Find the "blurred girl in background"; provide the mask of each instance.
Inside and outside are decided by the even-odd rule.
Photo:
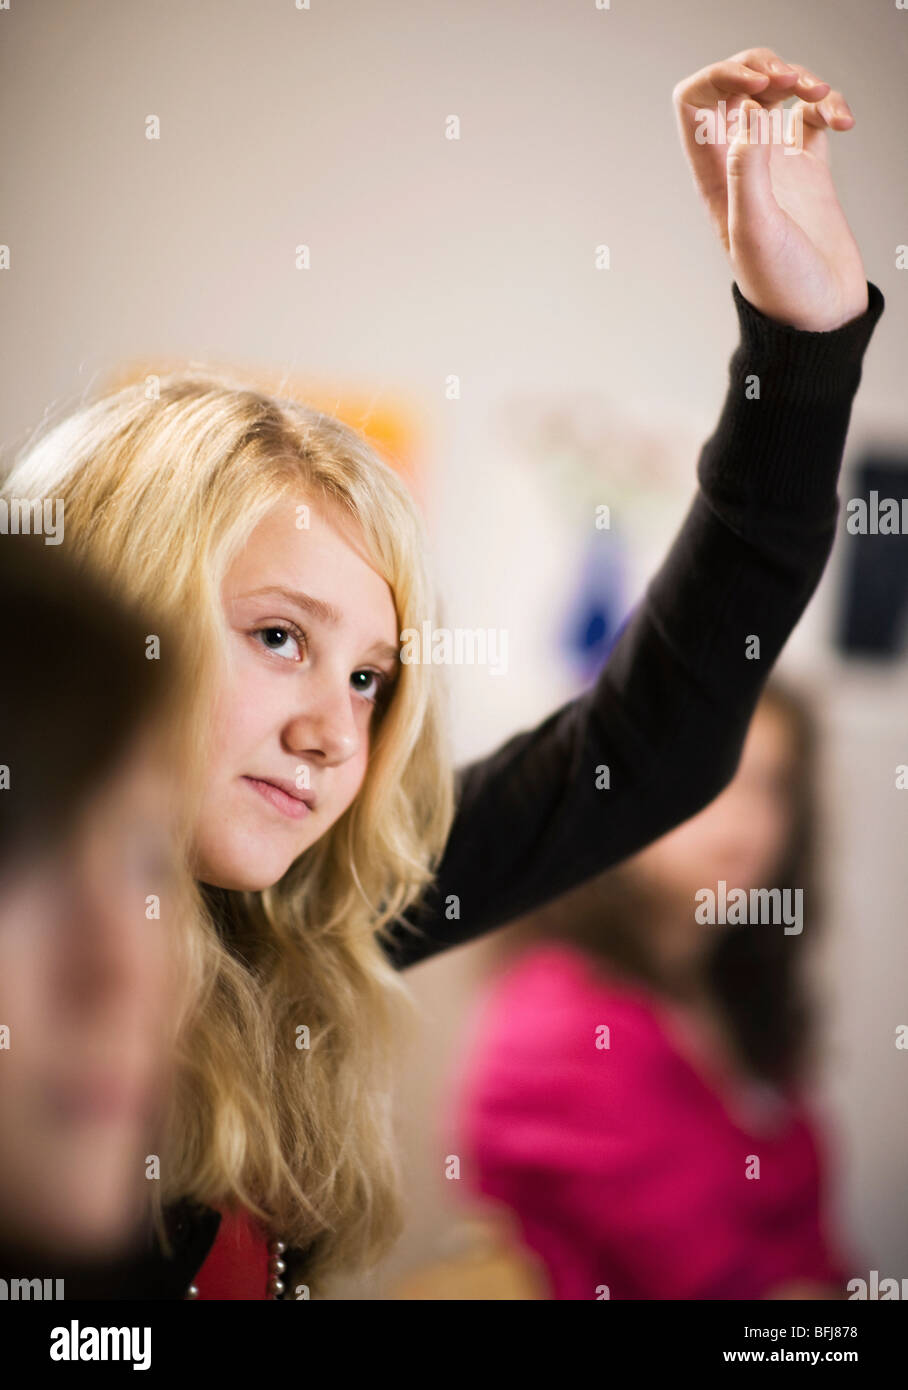
[[[814,729],[803,702],[781,685],[771,685],[757,709],[736,777],[710,806],[620,866],[555,901],[507,935],[507,966],[487,996],[454,1107],[469,1157],[465,1167],[469,1186],[512,1212],[525,1245],[542,1261],[555,1299],[730,1299],[843,1296],[846,1268],[827,1228],[822,1140],[805,1096],[814,1031],[803,966],[820,924],[814,869]],[[711,926],[695,920],[696,893],[723,880],[732,887],[802,889],[804,930],[785,934],[783,921]]]

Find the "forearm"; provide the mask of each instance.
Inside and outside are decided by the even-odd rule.
[[[838,509],[837,484],[854,395],[860,380],[863,355],[883,307],[881,292],[870,285],[870,306],[861,318],[831,333],[801,332],[769,321],[734,290],[741,336],[730,365],[728,390],[718,427],[701,452],[698,469],[700,487],[681,530],[634,620],[638,630],[623,652],[617,650],[603,675],[636,738],[639,758],[662,764],[689,816],[722,790],[735,769],[748,722],[771,669],[818,583],[833,542]],[[656,649],[647,663],[640,654],[649,645]]]

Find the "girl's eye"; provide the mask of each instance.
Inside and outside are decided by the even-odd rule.
[[[377,703],[382,700],[389,682],[384,673],[369,669],[365,669],[354,673],[352,679],[355,680],[360,677],[364,677],[372,682],[372,686],[367,689],[357,686],[357,693],[364,695],[372,703]]]
[[[302,630],[288,623],[270,625],[254,630],[252,636],[269,651],[287,661],[299,661],[302,657],[302,650],[306,644],[306,635]],[[356,691],[370,703],[378,704],[384,700],[390,692],[391,681],[384,672],[371,669],[363,669],[353,673],[352,680],[356,683],[364,678],[366,685],[355,684]]]
[[[273,625],[254,630],[253,635],[270,651],[286,660],[300,660],[302,655],[301,646],[305,639],[300,630],[289,626]],[[291,642],[296,650],[285,650]]]

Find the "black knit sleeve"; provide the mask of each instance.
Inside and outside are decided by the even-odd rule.
[[[832,332],[804,332],[766,318],[732,286],[741,337],[730,363],[728,392],[717,429],[702,449],[697,470],[699,488],[670,551],[626,625],[593,685],[530,730],[516,734],[493,753],[457,771],[457,812],[437,875],[422,897],[392,928],[385,950],[400,969],[533,910],[635,852],[712,801],[734,775],[750,720],[768,674],[819,581],[832,545],[838,511],[837,482],[854,395],[860,382],[863,356],[884,305],[882,293],[870,283],[867,313]]]

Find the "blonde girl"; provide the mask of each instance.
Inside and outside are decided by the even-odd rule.
[[[186,856],[197,887],[193,934],[201,986],[187,1030],[158,1199],[170,1225],[135,1277],[179,1296],[279,1296],[290,1251],[296,1252],[289,1296],[319,1292],[328,1274],[372,1262],[390,1247],[401,1221],[390,1113],[390,1044],[402,988],[397,969],[530,910],[652,841],[715,797],[733,773],[750,717],[772,664],[818,581],[834,535],[836,479],[863,354],[882,308],[836,200],[826,160],[826,130],[852,124],[841,97],[800,67],[758,48],[702,70],[675,88],[676,112],[696,180],[730,256],[741,335],[723,414],[698,463],[699,490],[673,547],[592,688],[482,761],[454,774],[438,665],[400,660],[403,633],[439,623],[421,519],[401,480],[356,433],[331,417],[216,374],[188,372],[125,388],[79,409],[27,450],[6,481],[5,497],[63,499],[66,543],[179,630],[190,651],[194,697],[187,708]],[[772,107],[796,94],[806,126],[804,155],[792,158],[742,131],[727,150],[695,140],[695,112],[723,100],[735,111]],[[215,1294],[197,1271],[216,1257]],[[762,380],[759,401],[744,392],[754,373]],[[759,635],[760,660],[747,658],[747,640]],[[252,1270],[259,1293],[238,1291]]]

